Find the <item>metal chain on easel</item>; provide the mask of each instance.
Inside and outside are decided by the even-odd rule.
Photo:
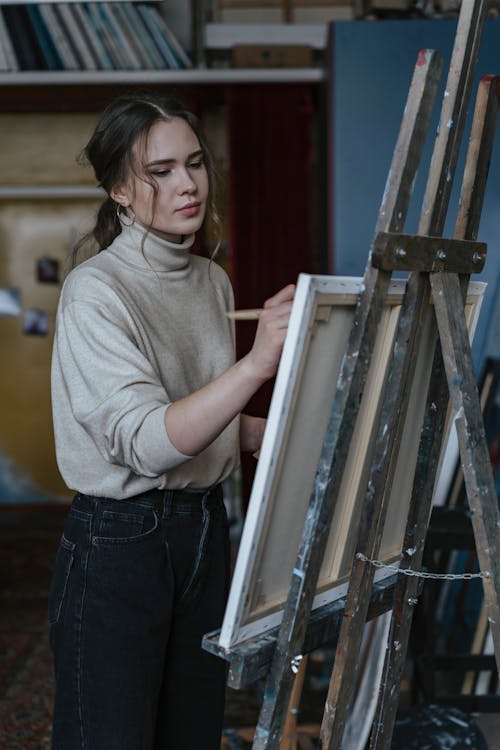
[[[355,555],[357,559],[368,563],[377,568],[382,568],[391,570],[397,573],[411,577],[416,577],[425,579],[448,580],[469,580],[479,578],[484,579],[488,579],[492,576],[489,571],[483,571],[476,573],[463,573],[459,574],[447,573],[443,574],[431,573],[424,571],[417,571],[409,569],[400,569],[399,566],[384,563],[378,560],[370,559],[360,552]]]
[[[474,573],[467,573],[457,574],[449,573],[443,574],[431,573],[424,571],[417,571],[409,569],[401,569],[395,565],[388,564],[378,560],[370,559],[362,553],[356,553],[356,559],[368,563],[377,568],[387,569],[403,575],[425,579],[446,580],[451,581],[455,580],[488,579],[492,576],[489,571]],[[300,653],[293,658],[290,665],[293,673],[297,674],[303,656]],[[416,604],[418,599],[412,599],[410,603]]]

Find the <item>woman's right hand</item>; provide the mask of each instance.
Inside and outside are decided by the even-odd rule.
[[[288,326],[295,289],[295,285],[291,284],[282,289],[264,303],[263,309],[260,315],[257,330],[252,348],[247,356],[249,364],[253,367],[257,377],[261,378],[263,382],[271,378],[276,374]]]
[[[267,300],[261,313],[253,345],[250,352],[214,380],[195,392],[172,403],[165,411],[165,428],[173,445],[186,456],[195,456],[211,443],[245,406],[261,385],[276,373],[286,334],[295,290],[295,285],[289,285]]]

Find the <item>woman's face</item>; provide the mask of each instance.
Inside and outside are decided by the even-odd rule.
[[[197,137],[187,122],[179,117],[166,121],[158,121],[151,129],[142,153],[134,153],[138,167],[126,184],[117,187],[111,194],[115,201],[126,207],[140,224],[152,227],[152,231],[172,242],[181,242],[183,237],[197,231],[203,223],[209,187],[207,173],[200,144]],[[158,189],[156,195],[152,183],[156,183]]]

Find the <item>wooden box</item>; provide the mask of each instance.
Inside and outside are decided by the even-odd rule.
[[[236,68],[268,68],[291,67],[311,67],[313,64],[313,52],[310,46],[302,45],[286,45],[282,44],[272,45],[245,45],[235,45],[232,50],[232,66]]]

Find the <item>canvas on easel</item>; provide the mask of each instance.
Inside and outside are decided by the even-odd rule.
[[[219,644],[226,648],[266,632],[280,623],[295,561],[339,372],[363,279],[302,274],[299,278],[289,327],[269,412],[267,425],[241,540]],[[368,377],[359,411],[339,497],[319,578],[313,609],[345,596],[366,478],[370,462],[370,445],[398,321],[406,281],[397,278],[391,282],[375,343]],[[412,486],[426,394],[432,365],[433,339],[430,334],[422,337],[423,342],[414,373],[406,425],[398,458],[382,545],[381,561],[392,564],[399,558]],[[475,329],[485,285],[472,281],[467,297],[466,314],[471,335]],[[390,575],[391,568],[377,572],[377,579]]]

